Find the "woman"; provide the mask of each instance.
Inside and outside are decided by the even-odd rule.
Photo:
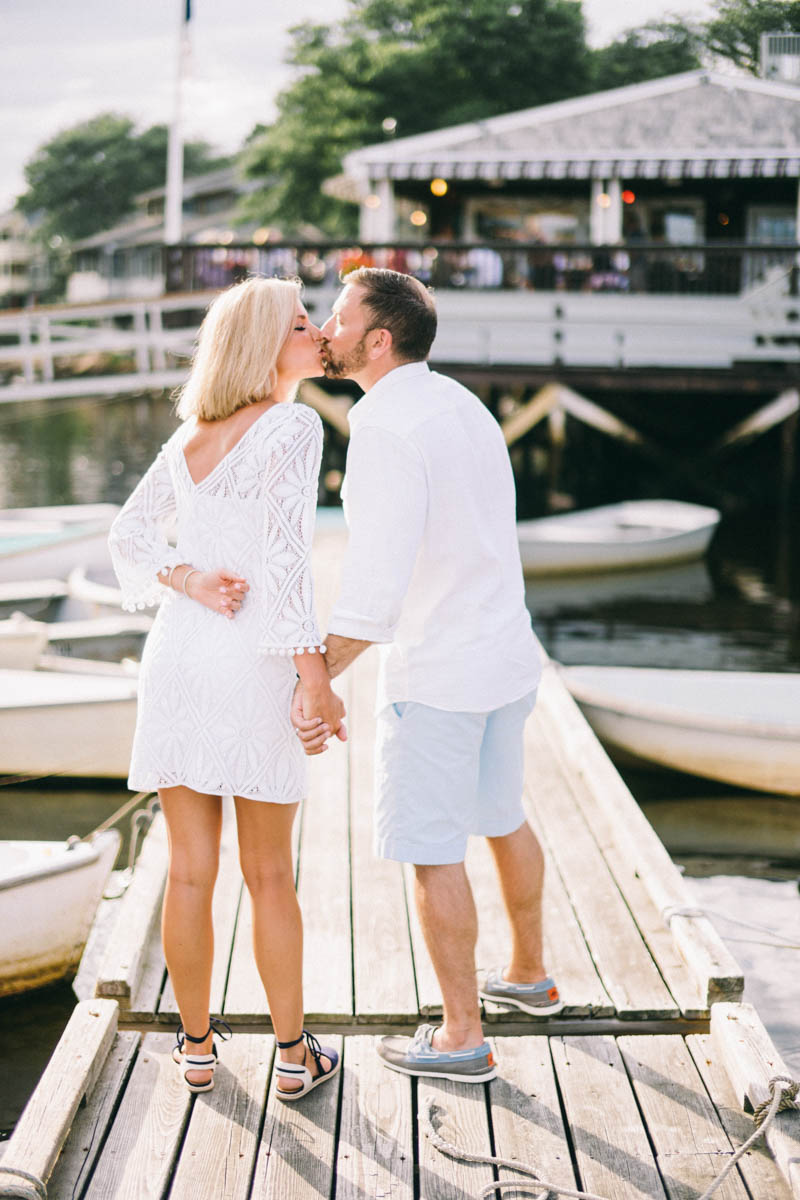
[[[302,1029],[302,921],[295,893],[290,837],[297,806],[305,791],[305,756],[288,718],[297,677],[301,678],[306,715],[317,716],[344,740],[344,705],[331,689],[314,611],[310,561],[322,438],[320,418],[309,407],[292,404],[300,380],[320,374],[317,328],[310,323],[295,282],[259,278],[232,287],[215,299],[202,323],[192,369],[177,406],[184,422],[166,444],[114,522],[109,546],[128,610],[163,601],[146,644],[140,673],[138,717],[128,785],[135,791],[157,790],[168,829],[170,858],[162,921],[164,952],[182,1020],[174,1056],[191,1091],[211,1091],[217,1054],[212,1034],[221,1030],[208,1014],[213,947],[211,900],[218,867],[222,795],[234,796],[242,870],[253,906],[255,956],[282,1056],[276,1064],[278,1096],[296,1099],[336,1072],[339,1058]],[[175,526],[175,547],[166,539],[170,524]]]

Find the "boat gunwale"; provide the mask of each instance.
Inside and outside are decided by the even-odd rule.
[[[121,836],[117,830],[106,830],[89,841],[82,840],[77,844],[89,846],[91,853],[71,862],[63,858],[44,867],[7,879],[0,878],[0,892],[11,890],[18,887],[24,886],[95,865],[104,851],[103,841],[109,836],[114,837],[117,842],[116,854],[121,843]],[[69,854],[71,848],[64,842],[65,854]],[[28,844],[35,844],[35,840],[29,840]]]
[[[637,699],[627,699],[616,696],[610,697],[596,685],[577,683],[564,674],[570,667],[559,667],[559,675],[575,700],[626,717],[642,720],[654,718],[666,725],[724,733],[746,733],[756,738],[786,741],[800,739],[800,723],[778,726],[741,717],[712,716],[696,710],[680,711],[664,703],[655,703]],[[659,668],[619,668],[626,670],[654,670]]]

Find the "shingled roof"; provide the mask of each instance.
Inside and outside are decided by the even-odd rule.
[[[348,154],[344,164],[347,175],[363,180],[418,178],[561,178],[755,176],[800,175],[800,87],[791,84],[698,70],[367,147]]]

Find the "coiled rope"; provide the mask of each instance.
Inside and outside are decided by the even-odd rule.
[[[530,1180],[513,1179],[497,1180],[485,1185],[479,1193],[480,1200],[496,1195],[500,1196],[503,1189],[512,1188],[536,1192],[536,1200],[551,1200],[559,1196],[577,1200],[608,1200],[596,1194],[569,1188],[541,1179],[535,1167],[519,1161],[472,1153],[444,1139],[434,1124],[434,1114],[442,1119],[448,1114],[433,1096],[428,1096],[420,1112],[419,1118],[423,1134],[441,1154],[465,1162],[495,1166],[531,1176]],[[756,1128],[753,1133],[735,1152],[699,1200],[709,1200],[718,1189],[742,1157],[759,1138],[765,1135],[779,1111],[797,1108],[795,1102],[800,1084],[788,1077],[776,1076],[769,1080],[769,1099],[758,1105],[753,1117]]]

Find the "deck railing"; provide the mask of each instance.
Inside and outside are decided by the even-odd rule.
[[[777,283],[785,294],[797,295],[800,246],[725,242],[685,245],[630,243],[617,246],[555,245],[515,242],[456,243],[448,242],[375,244],[318,241],[216,246],[186,245],[164,248],[166,290],[180,292],[221,288],[251,273],[299,276],[308,287],[335,286],[343,273],[359,265],[405,270],[438,289],[475,290],[527,290],[551,292],[674,295],[737,295],[761,284]]]

